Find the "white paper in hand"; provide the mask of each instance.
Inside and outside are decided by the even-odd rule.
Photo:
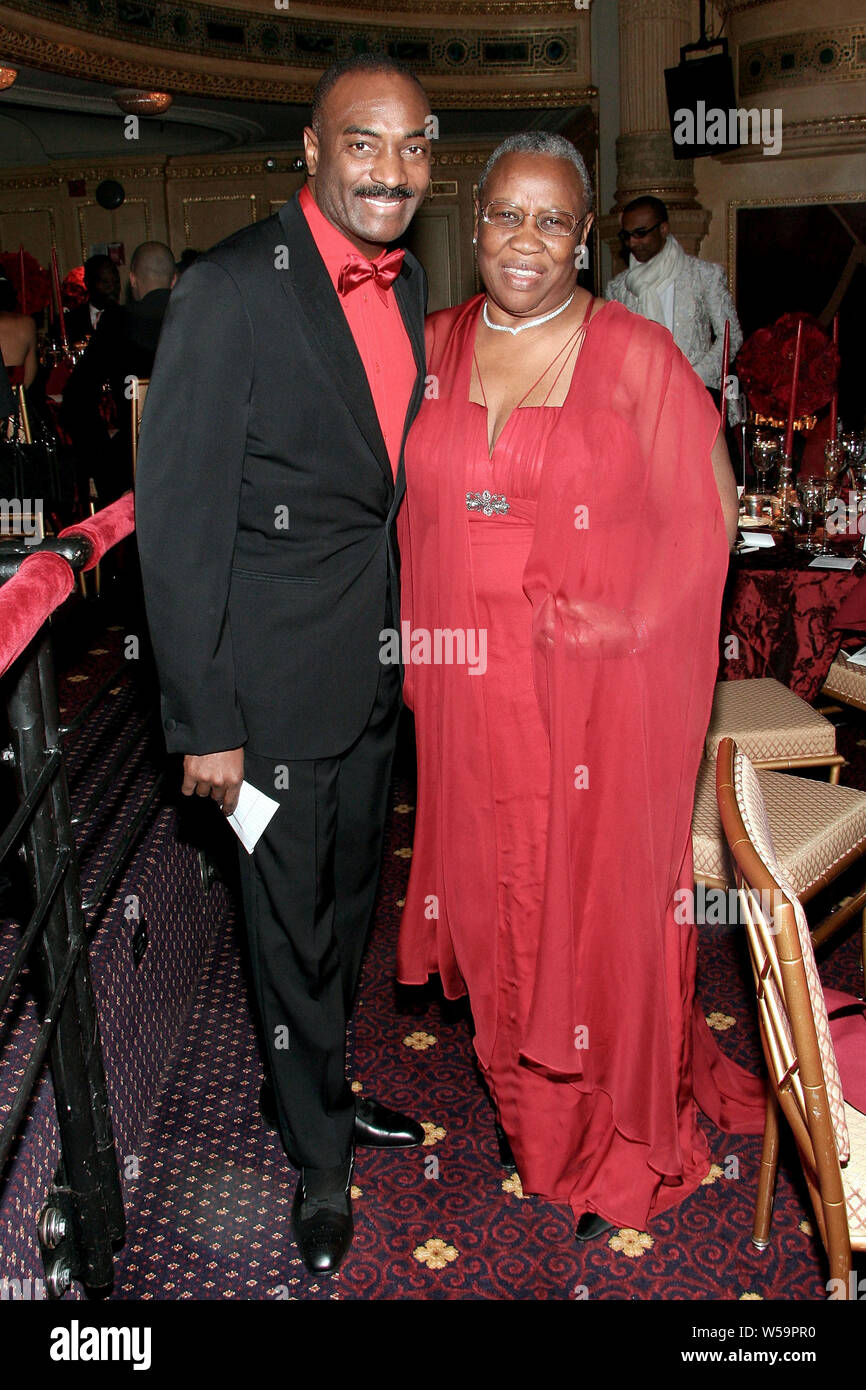
[[[240,789],[238,801],[235,812],[226,818],[250,855],[258,840],[279,807],[279,802],[267,796],[244,780]]]

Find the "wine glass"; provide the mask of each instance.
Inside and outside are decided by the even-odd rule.
[[[777,434],[769,431],[757,431],[753,443],[752,461],[758,481],[758,490],[761,494],[766,491],[767,475],[774,464],[780,452],[780,441]]]
[[[803,545],[808,552],[815,555],[825,553],[824,547],[816,541],[814,534],[816,520],[826,512],[827,500],[827,485],[824,480],[814,477],[809,477],[800,481],[797,488],[806,535]]]
[[[840,440],[830,440],[825,444],[824,455],[824,476],[829,485],[835,488],[838,482],[839,477],[846,465],[845,450]]]
[[[862,491],[866,486],[866,470],[863,465],[866,464],[866,437],[853,430],[843,432],[840,440],[847,467],[851,469],[858,487]]]
[[[839,486],[842,474],[845,469],[845,455],[840,441],[833,439],[825,443],[824,454],[824,476],[826,487],[828,509],[831,501],[836,501],[839,496]]]

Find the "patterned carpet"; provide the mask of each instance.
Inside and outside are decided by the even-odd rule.
[[[264,1130],[256,1113],[260,1071],[235,934],[223,935],[207,964],[197,1006],[142,1149],[142,1182],[130,1213],[128,1246],[119,1263],[116,1297],[545,1300],[582,1299],[818,1299],[824,1297],[825,1268],[807,1214],[805,1193],[786,1162],[780,1174],[771,1247],[761,1256],[749,1243],[760,1141],[724,1135],[706,1123],[713,1163],[707,1182],[692,1198],[642,1232],[623,1230],[579,1250],[568,1213],[541,1200],[524,1198],[518,1178],[506,1176],[498,1162],[492,1114],[474,1070],[466,1009],[436,998],[433,991],[394,990],[393,965],[397,930],[411,853],[413,809],[405,758],[395,790],[376,925],[365,966],[355,1019],[352,1074],[357,1087],[420,1118],[428,1135],[423,1149],[392,1153],[358,1152],[353,1189],[356,1235],[340,1275],[329,1282],[308,1277],[294,1249],[289,1218],[294,1179],[276,1138]],[[736,935],[721,928],[701,929],[701,998],[723,1044],[740,1060],[756,1068],[759,1048]],[[837,987],[857,989],[857,938],[853,934],[828,957],[826,978]]]
[[[350,1046],[355,1087],[421,1119],[427,1132],[424,1148],[392,1153],[358,1151],[353,1191],[356,1232],[351,1252],[337,1277],[317,1280],[305,1272],[293,1242],[289,1218],[295,1178],[275,1137],[258,1118],[257,1095],[261,1075],[236,915],[221,884],[211,891],[212,912],[224,912],[227,924],[207,935],[199,981],[183,1028],[164,1068],[146,1125],[133,1144],[135,1163],[125,1181],[128,1227],[126,1246],[118,1255],[114,1299],[282,1300],[793,1300],[825,1298],[826,1264],[812,1228],[806,1195],[788,1153],[783,1154],[770,1249],[760,1255],[749,1243],[760,1141],[725,1135],[705,1123],[714,1165],[699,1192],[642,1232],[623,1230],[578,1248],[568,1212],[522,1193],[519,1178],[506,1176],[498,1161],[492,1114],[474,1068],[467,1011],[426,991],[397,990],[392,980],[396,937],[411,855],[413,824],[412,748],[407,736],[397,768],[376,925],[364,969]],[[701,1001],[723,1047],[755,1070],[761,1063],[739,935],[724,928],[701,927],[700,980]],[[857,933],[850,933],[821,962],[827,984],[858,991]],[[842,780],[866,788],[866,726],[846,714],[839,745],[850,761]],[[67,701],[79,675],[89,676],[114,640],[93,645],[84,667],[69,668],[64,688]]]

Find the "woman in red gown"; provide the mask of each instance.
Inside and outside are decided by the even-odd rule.
[[[398,979],[416,985],[438,971],[447,997],[470,994],[476,1051],[526,1191],[571,1205],[583,1240],[613,1224],[637,1228],[694,1190],[709,1170],[708,1146],[697,1122],[697,1104],[723,1128],[759,1133],[763,1120],[762,1087],[718,1052],[695,1000],[696,928],[678,924],[674,894],[693,887],[690,836],[693,793],[715,682],[719,612],[736,509],[735,487],[711,399],[665,329],[577,287],[578,250],[589,231],[591,194],[580,156],[561,136],[514,136],[495,152],[483,176],[476,232],[479,270],[487,292],[428,320],[428,397],[406,444],[407,499],[401,515],[407,703],[414,709],[418,750],[418,805],[413,862],[398,951]]]

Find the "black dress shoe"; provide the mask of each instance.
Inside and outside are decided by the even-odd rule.
[[[416,1146],[422,1144],[425,1137],[423,1127],[412,1119],[382,1105],[376,1101],[356,1096],[355,1101],[354,1141],[356,1146],[379,1148]],[[278,1124],[275,1095],[272,1082],[267,1078],[262,1081],[259,1096],[259,1110],[265,1125],[271,1129],[276,1129]]]
[[[506,1171],[513,1174],[517,1172],[516,1161],[511,1146],[504,1128],[496,1121],[495,1126],[500,1162]]]
[[[296,1242],[303,1261],[310,1273],[321,1276],[335,1274],[350,1247],[353,1235],[353,1221],[348,1183],[345,1189],[318,1196],[312,1194],[320,1190],[318,1186],[307,1189],[303,1169],[296,1188],[292,1211],[292,1221]]]
[[[425,1137],[424,1129],[418,1122],[371,1099],[355,1096],[354,1142],[356,1146],[376,1148],[409,1147],[422,1144]]]
[[[576,1230],[576,1237],[578,1241],[585,1242],[595,1239],[613,1228],[613,1223],[607,1221],[595,1213],[585,1211],[579,1219]]]

